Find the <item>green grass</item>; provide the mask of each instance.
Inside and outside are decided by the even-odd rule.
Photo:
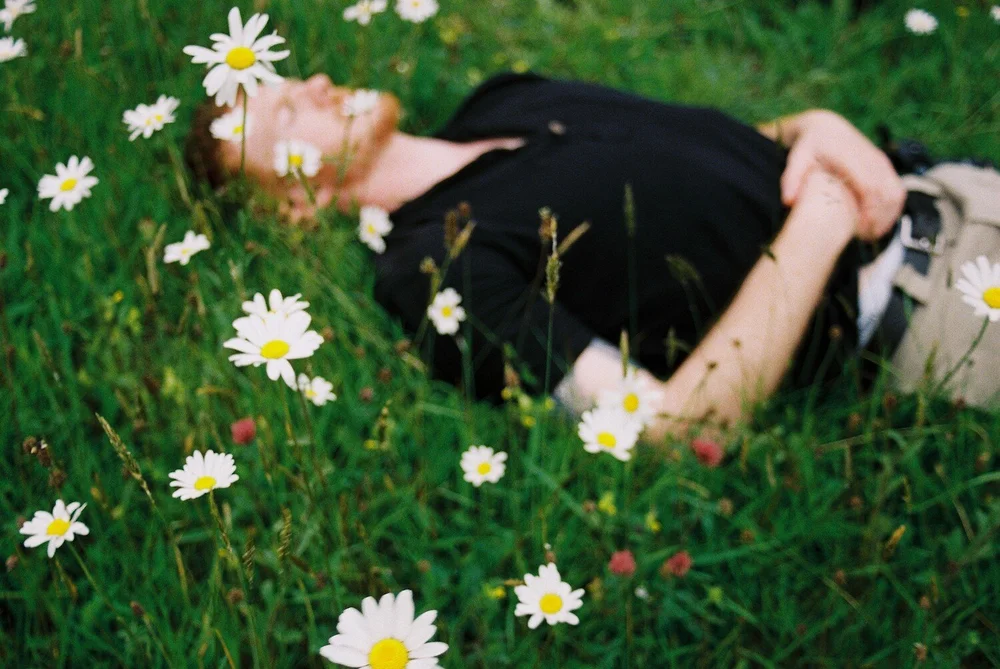
[[[934,667],[1000,665],[998,417],[919,398],[892,399],[882,383],[863,394],[850,374],[829,393],[784,393],[767,404],[733,444],[722,468],[700,468],[684,444],[642,450],[628,466],[584,453],[569,423],[533,404],[534,429],[522,425],[523,408],[470,405],[457,390],[430,381],[393,350],[402,333],[372,299],[373,269],[348,217],[331,217],[316,233],[277,226],[266,205],[233,212],[207,196],[185,204],[167,147],[180,145],[203,75],[180,50],[224,28],[228,1],[40,2],[38,13],[19,19],[13,34],[27,40],[30,56],[0,65],[0,185],[12,191],[0,214],[0,465],[1,552],[19,560],[0,580],[0,664],[13,667],[167,666],[250,666],[257,637],[264,667],[315,666],[341,611],[368,596],[411,588],[419,611],[436,608],[446,667],[910,666],[920,642]],[[906,2],[887,0],[855,22],[842,0],[830,6],[775,1],[443,0],[442,14],[418,30],[385,13],[365,32],[339,21],[343,0],[260,1],[294,51],[282,74],[330,73],[337,81],[392,90],[404,101],[407,129],[421,133],[439,125],[471,87],[496,70],[515,67],[602,82],[667,100],[714,105],[753,123],[816,105],[839,110],[869,134],[883,121],[901,135],[923,138],[937,154],[1000,157],[1000,28],[975,1],[965,19],[945,0],[924,3],[942,22],[937,34],[919,39],[902,30]],[[311,413],[322,478],[286,437],[281,385],[269,382],[261,369],[235,369],[222,348],[243,298],[276,286],[310,300],[315,326],[330,336],[307,367],[334,381],[340,400]],[[587,590],[578,627],[526,629],[511,587],[499,602],[485,592],[542,565],[549,543],[565,580]],[[252,544],[244,575],[225,555],[207,501],[172,500],[167,477],[191,448],[234,452],[241,481],[215,495],[237,554]],[[14,519],[51,507],[56,498],[84,501],[91,534],[72,543],[110,604],[93,588],[67,546],[51,562],[41,549],[23,549]],[[74,212],[53,214],[34,198],[38,179],[72,154],[92,156],[101,184]],[[149,141],[128,142],[120,113],[163,92],[182,98],[181,120]],[[500,484],[476,490],[460,479],[458,454],[473,442],[509,451],[509,470]],[[155,235],[162,225],[170,242],[191,227],[210,235],[214,247],[184,267],[162,265]],[[137,458],[158,514],[104,436],[95,414],[104,415]],[[45,438],[65,482],[55,491],[48,470],[18,446],[29,435]],[[632,580],[607,573],[609,554],[624,547],[636,552],[639,568]],[[259,438],[249,446],[232,445],[228,424],[248,414],[257,418]],[[695,566],[684,579],[661,577],[659,565],[677,550],[689,550]],[[293,431],[308,442],[302,409],[289,392]],[[593,501],[613,493],[617,514],[593,510]],[[652,509],[663,528],[654,534],[643,521]],[[170,536],[175,537],[186,578],[180,579]],[[907,528],[893,551],[885,547],[898,527]],[[647,602],[631,595],[640,583],[651,593]]]

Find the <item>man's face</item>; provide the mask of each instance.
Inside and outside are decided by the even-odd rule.
[[[317,147],[323,155],[323,167],[313,182],[326,185],[349,184],[368,169],[377,152],[395,129],[399,114],[399,104],[392,95],[381,93],[374,109],[370,113],[352,118],[344,113],[344,103],[352,93],[350,89],[334,86],[329,77],[318,73],[307,80],[287,79],[279,85],[263,87],[249,101],[248,110],[251,126],[246,145],[246,168],[249,175],[276,194],[285,194],[294,184],[294,179],[277,177],[274,165],[274,148],[276,143],[289,140],[304,141]],[[240,144],[227,142],[223,148],[225,165],[233,172],[239,171],[240,161]]]

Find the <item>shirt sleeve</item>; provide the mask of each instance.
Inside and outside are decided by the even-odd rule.
[[[436,376],[460,386],[465,386],[463,354],[458,342],[472,341],[468,357],[472,371],[471,380],[475,397],[497,400],[505,384],[504,371],[505,354],[512,353],[508,360],[520,373],[525,387],[540,393],[545,383],[549,319],[551,310],[552,328],[549,391],[553,390],[596,334],[557,302],[550,307],[533,277],[526,276],[521,267],[502,250],[483,245],[470,245],[449,267],[442,286],[454,288],[462,297],[461,306],[467,311],[467,319],[454,336],[437,334],[431,321],[426,324],[422,353],[432,356],[432,367]],[[402,317],[404,328],[415,333],[425,318],[429,301],[429,278],[414,271],[406,280],[397,280],[383,291],[383,302],[395,313]]]

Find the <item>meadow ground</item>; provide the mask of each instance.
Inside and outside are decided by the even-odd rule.
[[[448,643],[444,667],[891,666],[987,666],[1000,664],[1000,472],[996,469],[1000,419],[925,396],[893,397],[883,381],[864,393],[850,369],[834,388],[781,393],[731,442],[721,467],[700,466],[685,443],[643,449],[627,464],[583,452],[573,425],[535,401],[494,408],[469,403],[456,389],[432,382],[395,348],[403,333],[372,300],[372,266],[351,217],[327,215],[316,231],[279,226],[267,205],[239,208],[204,194],[179,167],[177,156],[193,108],[203,100],[202,73],[180,50],[224,29],[231,0],[38,1],[38,12],[18,19],[12,33],[26,41],[30,55],[0,64],[0,187],[11,191],[0,211],[0,512],[5,569],[0,577],[0,664],[11,667],[171,666],[316,666],[341,612],[366,596],[412,589],[417,611],[438,610],[436,639]],[[670,101],[715,105],[751,123],[814,106],[837,109],[869,134],[883,122],[900,135],[922,138],[938,155],[980,155],[1000,161],[1000,26],[981,2],[926,1],[941,23],[935,34],[919,37],[903,29],[904,2],[888,0],[854,20],[847,2],[558,0],[443,0],[439,15],[417,28],[388,11],[365,30],[340,18],[344,0],[259,0],[240,7],[267,11],[293,52],[277,69],[290,77],[326,71],[338,82],[393,91],[404,101],[407,129],[421,133],[437,127],[470,89],[494,71],[513,68],[598,81]],[[261,369],[233,367],[223,347],[244,299],[274,287],[302,295],[325,342],[303,368],[333,381],[338,401],[309,409]],[[513,583],[545,562],[549,550],[572,587],[586,588],[578,624],[530,629],[515,613]],[[213,494],[220,516],[214,520],[208,499],[173,500],[167,477],[192,449],[232,452],[240,481]],[[24,549],[17,523],[60,498],[89,504],[80,519],[91,529],[47,558],[44,548]],[[92,157],[100,184],[71,212],[51,213],[34,192],[40,177],[73,154]],[[162,93],[182,99],[178,122],[149,139],[129,143],[121,112]],[[510,453],[505,478],[477,489],[462,480],[458,455],[478,442]],[[162,264],[163,245],[190,229],[207,234],[213,246],[184,266]],[[607,567],[611,552],[628,548],[638,559],[634,577],[613,576]],[[248,445],[234,445],[229,424],[253,416],[258,436]],[[680,578],[660,570],[665,559],[688,550],[694,566]],[[123,462],[96,416],[104,416],[136,460]],[[52,464],[20,447],[28,437],[45,438]]]

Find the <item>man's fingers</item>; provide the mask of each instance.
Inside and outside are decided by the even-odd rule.
[[[780,184],[783,203],[787,206],[793,205],[796,200],[804,178],[815,163],[815,158],[812,152],[806,144],[801,141],[790,150],[785,170],[782,175]]]

